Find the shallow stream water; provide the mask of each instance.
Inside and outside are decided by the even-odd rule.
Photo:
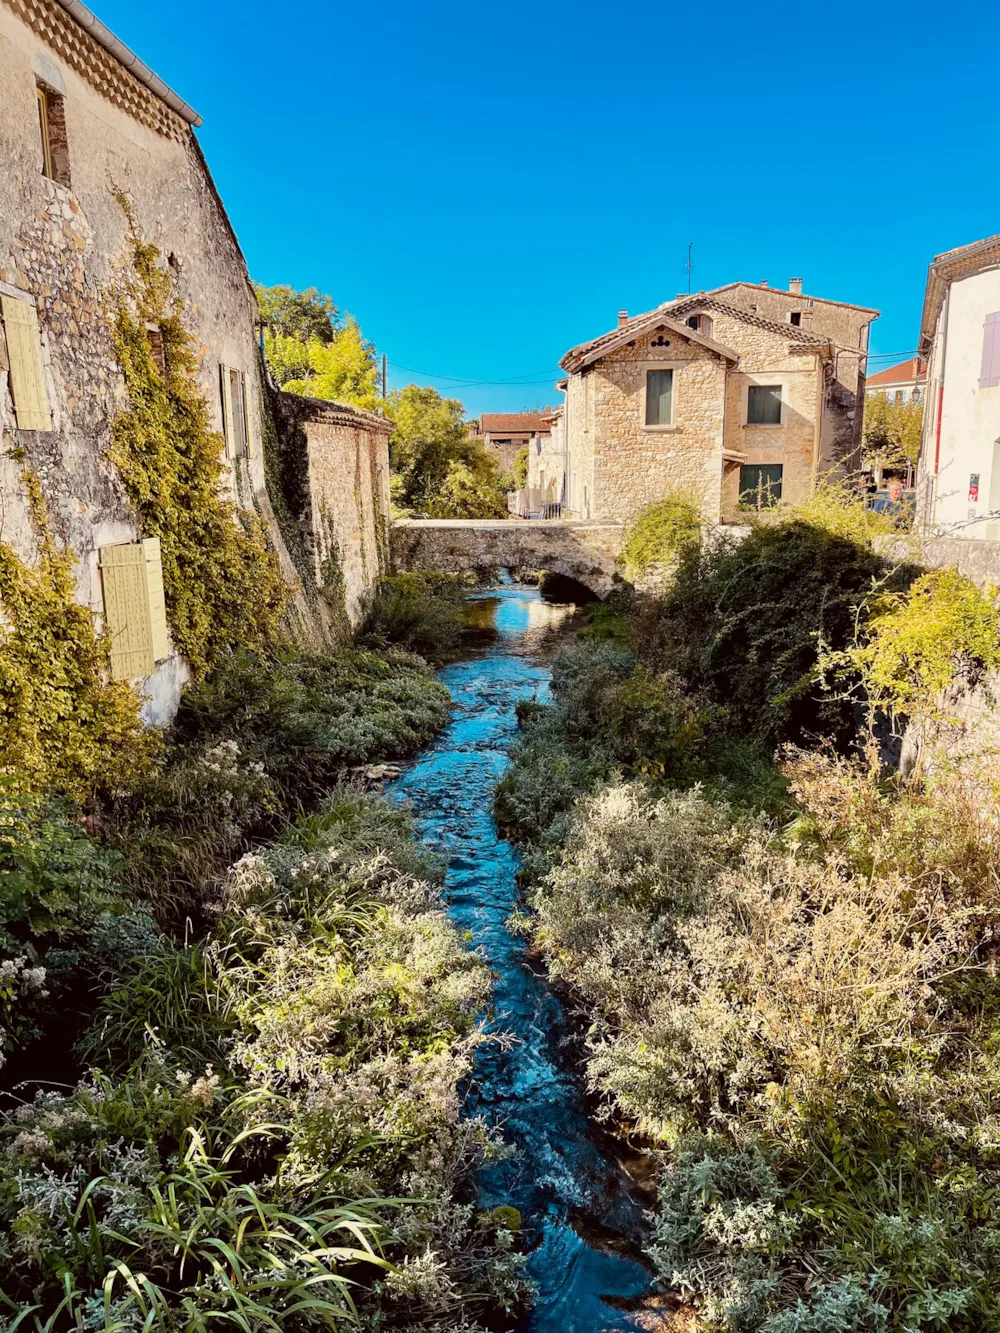
[[[573,607],[545,603],[537,589],[511,583],[491,592],[472,595],[482,618],[490,614],[496,633],[489,646],[438,673],[456,701],[450,724],[392,786],[394,796],[410,802],[423,837],[449,859],[444,894],[449,914],[483,952],[496,976],[491,1030],[512,1036],[511,1043],[486,1043],[480,1050],[467,1106],[468,1114],[482,1114],[517,1150],[512,1159],[484,1168],[477,1180],[481,1208],[510,1203],[521,1211],[536,1299],[520,1328],[525,1333],[598,1333],[637,1327],[625,1308],[648,1290],[649,1274],[633,1256],[642,1230],[642,1197],[611,1137],[599,1134],[588,1118],[584,1091],[572,1070],[573,1031],[562,1004],[527,958],[524,942],[508,933],[505,923],[518,900],[518,854],[499,834],[492,813],[493,790],[508,761],[507,750],[517,731],[515,708],[519,700],[547,697],[553,637]]]

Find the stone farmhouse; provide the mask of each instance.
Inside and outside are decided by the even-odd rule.
[[[937,255],[929,265],[918,350],[929,362],[922,440],[918,469],[918,514],[925,527],[960,538],[1000,540],[1000,234]]]
[[[677,298],[637,317],[620,310],[616,328],[569,350],[560,363],[567,373],[561,417],[552,434],[564,444],[562,473],[557,482],[570,516],[627,522],[641,507],[676,489],[696,494],[710,520],[736,521],[742,508],[804,498],[820,474],[858,467],[869,328],[878,310],[803,294],[801,279],[792,279],[787,290],[740,282]],[[552,484],[551,457],[544,485]]]
[[[506,470],[511,469],[520,450],[530,446],[540,437],[547,437],[550,431],[548,417],[549,409],[545,408],[541,413],[484,413],[479,420],[470,423],[470,434],[479,439],[487,449],[496,452],[501,467]]]
[[[162,720],[174,711],[187,668],[172,649],[164,611],[158,541],[143,530],[108,455],[113,423],[128,402],[124,378],[115,350],[109,313],[131,258],[130,221],[143,241],[156,246],[200,355],[199,381],[226,456],[226,483],[237,502],[262,516],[289,585],[295,585],[298,631],[315,642],[331,637],[345,610],[322,596],[325,571],[336,565],[336,594],[354,621],[387,545],[389,422],[352,408],[277,395],[262,364],[255,298],[243,256],[198,144],[199,116],[77,0],[0,0],[0,422],[0,540],[27,562],[38,549],[24,474],[37,476],[55,539],[75,553],[78,598],[111,630],[115,676],[141,680],[150,720]],[[264,464],[269,440],[275,466],[268,470],[282,495],[269,491]],[[162,355],[162,333],[147,325],[150,351]]]

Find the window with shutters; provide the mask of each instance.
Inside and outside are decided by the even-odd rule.
[[[1000,312],[986,314],[980,382],[980,388],[1000,387]]]
[[[664,427],[673,425],[673,370],[660,368],[646,370],[645,382],[645,410],[644,423],[646,427]]]
[[[16,422],[19,429],[47,431],[53,429],[43,366],[40,334],[35,307],[29,301],[4,295],[0,299],[0,309],[8,355],[11,394],[13,398]]]
[[[220,368],[225,443],[227,456],[232,458],[249,457],[249,422],[247,408],[245,374],[240,370],[223,365]]]
[[[783,464],[745,464],[740,467],[739,502],[741,507],[749,509],[763,509],[773,507],[781,499],[782,487]]]
[[[151,675],[157,663],[170,655],[167,630],[159,537],[138,542],[115,545],[100,549],[100,559],[105,622],[111,643],[112,676],[116,680],[132,680]]]
[[[779,385],[750,385],[748,389],[747,406],[747,425],[781,425],[782,387]]]
[[[39,80],[36,84],[36,96],[38,112],[41,155],[41,171],[44,176],[64,186],[70,186],[69,160],[64,98],[53,88]]]

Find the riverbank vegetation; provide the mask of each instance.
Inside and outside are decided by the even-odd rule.
[[[396,648],[357,648],[310,657],[233,654],[187,691],[176,723],[138,781],[109,792],[96,783],[73,804],[55,791],[31,791],[11,772],[4,778],[0,833],[0,1076],[5,1104],[0,1120],[0,1299],[7,1328],[46,1330],[204,1329],[219,1319],[247,1328],[473,1329],[523,1300],[522,1264],[508,1216],[477,1213],[470,1175],[498,1146],[478,1119],[460,1119],[460,1084],[469,1074],[491,977],[440,909],[440,869],[416,844],[406,814],[364,791],[353,771],[409,755],[444,725],[451,703],[422,660]]]
[[[552,704],[522,706],[522,736],[497,794],[497,814],[523,845],[528,913],[518,921],[587,1019],[587,1077],[608,1116],[631,1126],[662,1166],[649,1255],[661,1287],[695,1306],[701,1327],[743,1333],[1000,1328],[1000,1111],[998,954],[1000,775],[991,757],[961,760],[940,747],[957,736],[955,710],[963,688],[979,687],[1000,658],[1000,627],[995,600],[952,571],[928,574],[886,566],[867,541],[871,518],[841,498],[824,497],[759,524],[739,546],[672,542],[675,574],[657,597],[622,594],[555,666]],[[925,755],[905,779],[888,764],[894,739],[908,724],[919,733]]]

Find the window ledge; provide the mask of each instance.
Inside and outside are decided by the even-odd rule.
[[[677,424],[663,425],[657,425],[643,424],[641,428],[644,431],[652,433],[670,433],[678,431],[681,427]]]
[[[781,422],[777,423],[755,423],[743,422],[742,429],[762,429],[766,430],[777,429],[782,429],[785,423]]]

